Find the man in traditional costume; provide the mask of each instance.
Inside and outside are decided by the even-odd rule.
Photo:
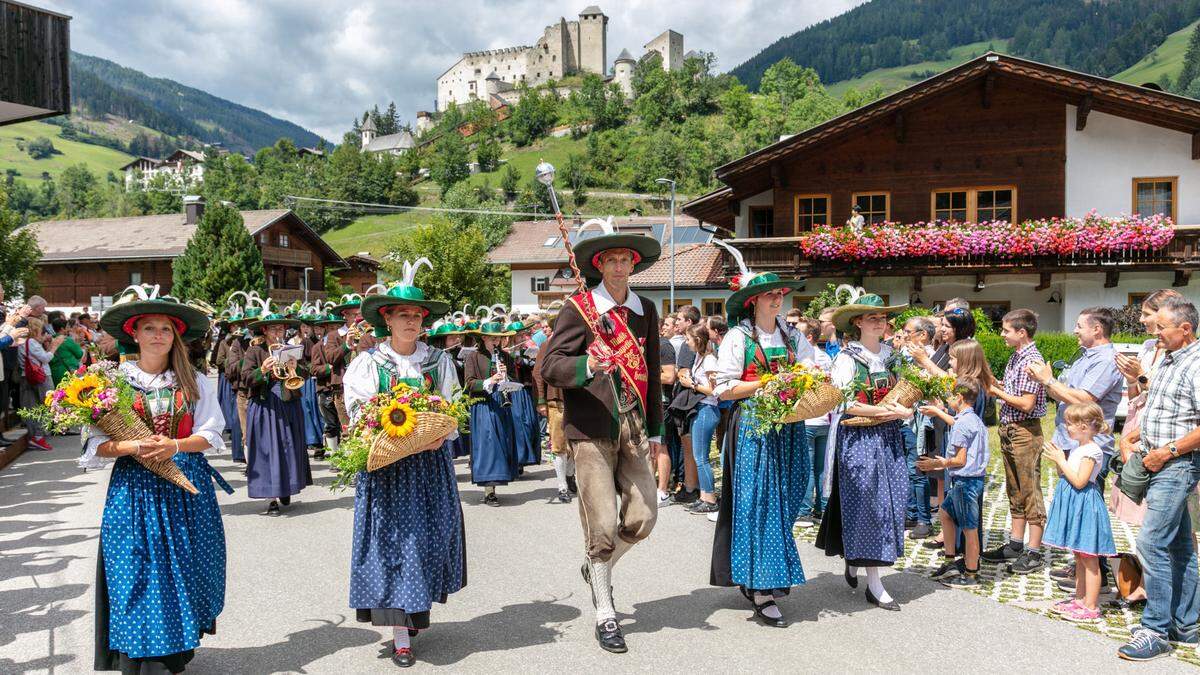
[[[601,648],[618,654],[628,651],[612,604],[611,571],[620,557],[652,531],[657,515],[656,484],[649,459],[662,451],[663,419],[659,362],[658,316],[654,304],[629,290],[629,277],[654,263],[662,253],[658,241],[648,236],[613,233],[611,224],[593,219],[579,229],[599,223],[604,234],[579,241],[574,250],[581,275],[596,286],[570,298],[557,319],[554,334],[541,352],[543,381],[562,390],[564,430],[570,454],[575,459],[580,511],[587,554],[580,572],[590,586],[596,611],[596,635]]]

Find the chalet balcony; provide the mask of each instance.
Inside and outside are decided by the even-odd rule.
[[[305,292],[301,289],[293,289],[275,288],[268,291],[268,295],[276,305],[283,305],[290,304],[296,301],[304,301],[305,297]],[[309,301],[325,299],[327,294],[324,290],[318,290],[314,289],[309,291],[308,296]]]
[[[263,263],[295,267],[312,267],[312,254],[309,250],[269,246],[261,246]]]
[[[906,257],[886,257],[851,260],[832,258],[806,258],[800,246],[801,237],[746,238],[729,240],[728,243],[740,250],[748,267],[757,272],[772,272],[803,277],[908,276],[915,275],[934,276],[974,274],[1097,273],[1118,274],[1123,271],[1175,271],[1177,282],[1200,268],[1200,225],[1176,226],[1174,236],[1165,247],[1155,250],[1142,249],[1101,253],[1079,252],[1065,255],[1016,257],[991,255]],[[738,272],[736,265],[727,252],[725,259],[725,270],[728,275]]]

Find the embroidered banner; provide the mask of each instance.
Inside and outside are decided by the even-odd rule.
[[[573,295],[570,300],[576,307],[598,340],[607,346],[614,355],[614,361],[626,386],[637,392],[643,411],[647,410],[648,375],[646,362],[639,341],[618,312],[611,312],[606,316],[612,320],[613,329],[609,331],[602,329],[600,317],[591,292]]]

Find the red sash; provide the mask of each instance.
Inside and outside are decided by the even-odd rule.
[[[626,386],[637,392],[644,413],[647,409],[646,402],[648,390],[648,370],[640,342],[618,312],[610,312],[607,316],[611,319],[613,328],[611,332],[601,329],[600,316],[590,292],[573,295],[570,300],[575,306],[597,339],[607,346],[614,355],[614,361]]]

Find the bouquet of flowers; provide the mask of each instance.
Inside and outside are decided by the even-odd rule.
[[[88,366],[83,366],[62,378],[56,389],[48,392],[42,405],[20,410],[21,417],[38,422],[52,433],[62,433],[73,428],[89,425],[97,426],[114,441],[140,440],[152,436],[154,431],[133,410],[136,392],[116,363],[109,361],[101,361]],[[199,492],[172,459],[150,460],[135,456],[133,458],[157,475],[194,495]]]
[[[430,449],[429,444],[464,426],[469,418],[470,405],[479,399],[460,394],[451,399],[419,390],[405,384],[397,384],[390,390],[375,395],[361,407],[356,421],[339,447],[329,458],[338,474],[331,488],[336,489],[348,487],[360,471],[375,471],[408,456]]]
[[[779,430],[783,425],[823,415],[840,405],[843,399],[842,392],[830,384],[827,375],[819,369],[797,363],[781,366],[777,372],[764,374],[759,378],[763,384],[751,398],[755,405],[746,411],[750,422],[757,433],[762,434]]]
[[[944,398],[951,392],[955,384],[955,377],[948,375],[935,375],[911,364],[904,364],[897,369],[898,381],[876,405],[886,405],[895,404],[909,409],[922,400],[932,400]],[[875,418],[861,417],[854,417],[841,421],[844,426],[872,426],[882,423]]]

